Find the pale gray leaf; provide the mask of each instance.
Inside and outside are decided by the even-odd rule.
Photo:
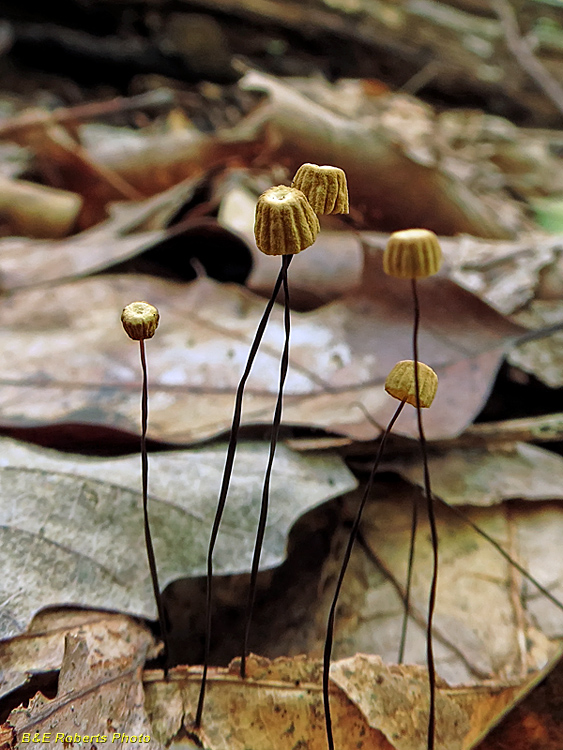
[[[73,605],[117,610],[146,617],[156,616],[143,538],[139,456],[107,459],[74,457],[24,445],[5,439],[0,441],[0,563],[4,572],[0,585],[0,637],[9,637],[22,632],[35,612],[52,605]],[[215,512],[225,456],[225,445],[152,455],[150,461],[150,517],[161,587],[178,578],[204,574],[209,534]],[[261,562],[262,567],[274,567],[284,559],[287,535],[294,522],[312,506],[351,490],[357,483],[340,458],[328,455],[308,456],[296,454],[280,444],[274,466],[269,516]],[[269,446],[260,442],[239,446],[230,493],[214,557],[216,573],[242,573],[250,568],[266,462]]]

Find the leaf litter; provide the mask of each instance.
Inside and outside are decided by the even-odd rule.
[[[74,623],[61,621],[56,632],[60,673],[56,698],[48,700],[39,691],[27,705],[14,709],[0,729],[0,747],[8,749],[14,736],[20,745],[24,731],[40,739],[33,746],[48,749],[57,733],[90,738],[101,733],[115,739],[114,733],[129,736],[128,746],[139,747],[147,745],[132,738],[151,736],[149,748],[199,747],[192,725],[201,667],[177,667],[165,681],[160,670],[142,671],[143,660],[154,654],[155,645],[146,628],[123,616],[89,612],[90,616]],[[227,668],[211,668],[206,718],[202,739],[209,750],[242,748],[292,750],[298,741],[312,748],[323,748],[325,740],[319,661],[305,657],[270,659],[251,656],[248,662],[248,677],[244,681],[239,678],[237,659]],[[427,681],[423,668],[386,666],[379,657],[360,655],[331,665],[331,700],[334,707],[335,735],[339,746],[389,750],[412,750],[425,747],[422,737],[425,720]],[[507,685],[476,690],[471,688],[452,689],[439,683],[439,736],[451,750],[469,748],[499,714],[519,697],[523,687]],[[55,633],[29,634],[26,645],[32,653],[38,640]],[[42,626],[55,625],[52,615]],[[44,733],[52,733],[48,741],[42,741]]]
[[[76,458],[2,439],[3,455],[0,468],[0,495],[3,499],[0,526],[2,567],[5,572],[1,586],[0,636],[6,638],[24,632],[32,616],[42,608],[63,605],[111,609],[150,618],[156,616],[142,536],[139,456],[110,459]],[[224,445],[207,448],[158,454],[151,457],[151,525],[162,588],[175,579],[204,574],[208,539],[224,462]],[[303,457],[282,446],[273,471],[272,505],[261,563],[264,568],[278,566],[285,556],[286,537],[292,525],[309,508],[349,490],[357,483],[338,456]],[[240,445],[232,486],[215,557],[217,573],[242,573],[250,568],[263,473],[269,447],[262,443]],[[292,476],[290,487],[285,477]]]
[[[240,680],[237,659],[226,669],[215,668],[210,671],[207,710],[202,739],[208,750],[234,750],[240,748],[291,750],[300,745],[316,750],[326,746],[320,675],[320,662],[306,657],[282,658],[270,661],[262,657],[250,656],[247,680]],[[363,748],[373,750],[423,750],[426,746],[425,728],[426,724],[427,676],[421,667],[384,665],[379,657],[359,654],[354,657],[332,663],[330,688],[336,746],[344,748]],[[440,681],[438,691],[439,716],[437,728],[440,746],[453,750],[467,750],[491,725],[497,716],[520,696],[522,689],[516,686],[475,689],[470,688],[452,689]],[[155,735],[164,746],[183,747],[182,737],[191,732],[201,668],[180,667],[172,671],[170,682],[163,681],[158,673],[146,673],[147,710]]]
[[[563,636],[563,614],[462,519],[439,503],[436,507],[440,548],[440,567],[434,633],[437,673],[452,685],[480,684],[489,680],[518,682],[534,671],[542,669],[558,652],[558,645],[551,640]],[[377,501],[367,505],[360,530],[360,542],[354,549],[339,604],[334,647],[335,658],[345,658],[357,652],[379,654],[385,662],[396,663],[403,612],[413,502],[422,503],[420,491],[405,482],[381,479],[376,488]],[[555,553],[562,523],[559,505],[554,502],[522,502],[512,501],[489,507],[463,508],[465,515],[497,541],[557,598],[563,599],[563,563]],[[419,521],[405,661],[409,664],[424,664],[426,644],[425,623],[431,561],[427,521]],[[311,639],[310,652],[314,654],[322,647],[325,617],[348,532],[345,522],[333,539],[333,550],[323,569],[322,600],[317,603],[318,633]],[[354,492],[346,502],[344,519],[352,516],[357,500]]]
[[[131,258],[155,245],[167,237],[166,224],[178,210],[193,194],[197,181],[189,181],[151,199],[113,205],[110,218],[90,229],[68,238],[56,241],[38,240],[22,237],[0,239],[0,288],[5,292],[31,286],[41,285],[93,274]]]
[[[1,729],[0,746],[6,750],[12,746],[11,741],[14,733],[18,748],[22,746],[23,733],[30,733],[30,740],[35,736],[38,740],[32,745],[46,750],[54,745],[58,732],[60,746],[81,745],[85,735],[89,739],[83,743],[87,746],[100,744],[100,740],[89,738],[102,735],[119,742],[121,735],[144,737],[153,733],[145,711],[145,699],[142,684],[142,671],[145,660],[155,654],[155,643],[147,628],[124,616],[107,615],[100,618],[98,612],[98,619],[72,628],[64,635],[64,654],[60,670],[57,695],[53,700],[46,699],[40,691],[30,700],[29,705],[14,709]],[[147,742],[137,740],[127,743],[129,747],[140,748],[147,747]],[[61,733],[72,738],[64,743],[60,737]],[[150,747],[159,749],[159,744],[151,743]],[[77,733],[81,740],[75,742]],[[44,739],[45,732],[51,735]]]
[[[494,372],[494,367],[490,367],[489,370],[488,375],[489,373],[489,378],[490,380],[491,372]],[[362,667],[362,669],[366,669],[367,668],[365,664]],[[401,686],[401,690],[405,691],[404,690],[404,686]],[[506,335],[509,336],[510,336],[510,332],[509,334],[507,330]],[[541,653],[541,648],[538,647],[538,649]],[[512,332],[512,334],[513,332],[518,329],[513,329]],[[497,356],[497,364],[498,362],[498,354]],[[528,456],[528,458],[532,458],[534,457]],[[320,376],[318,379],[321,380]],[[408,430],[404,430],[407,432],[408,432]],[[88,412],[86,412],[85,417],[87,413]],[[454,747],[454,745],[451,746]]]
[[[235,285],[223,285],[201,278],[187,285],[156,278],[129,275],[87,279],[47,289],[29,289],[0,301],[1,332],[0,353],[6,363],[0,385],[0,405],[4,426],[25,427],[57,423],[95,424],[136,433],[139,425],[139,381],[138,352],[124,337],[117,322],[120,310],[133,299],[145,299],[159,308],[162,324],[147,350],[150,384],[149,438],[182,444],[218,435],[230,427],[233,396],[248,348],[264,305],[263,300]],[[295,314],[284,414],[284,423],[319,427],[358,439],[371,439],[379,434],[356,405],[359,400],[379,424],[386,424],[394,406],[382,387],[389,370],[411,347],[411,306],[408,287],[382,273],[380,252],[367,255],[362,286],[356,293],[311,312]],[[441,388],[426,423],[429,438],[455,435],[471,423],[486,399],[508,342],[523,330],[447,279],[436,277],[421,285],[420,294],[424,320],[420,346],[428,363],[439,373]],[[277,371],[282,331],[281,312],[277,305],[248,385],[243,422],[247,424],[269,423],[276,395]],[[398,431],[415,435],[415,415],[407,414],[398,423]]]

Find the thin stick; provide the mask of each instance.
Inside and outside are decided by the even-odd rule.
[[[144,340],[140,338],[140,353],[142,372],[141,424],[141,453],[142,475],[142,491],[144,526],[145,541],[154,595],[157,607],[161,634],[164,644],[164,671],[166,677],[168,673],[168,661],[170,653],[164,607],[160,591],[156,562],[150,529],[148,510],[148,458],[146,442],[148,419],[148,379]]]
[[[427,665],[429,677],[429,709],[427,750],[434,750],[435,744],[435,714],[436,692],[436,678],[432,637],[432,625],[435,607],[438,571],[438,538],[436,521],[430,482],[426,440],[423,428],[420,401],[418,365],[418,334],[420,319],[420,310],[417,289],[416,279],[412,279],[412,288],[414,307],[413,350],[416,408],[420,446],[424,468],[424,485],[431,535],[433,559],[433,569],[429,597],[427,631]]]
[[[491,6],[499,18],[504,34],[507,46],[519,65],[527,72],[550,99],[560,113],[563,113],[563,89],[557,80],[551,74],[534,54],[529,44],[520,34],[516,14],[508,0],[491,0]]]
[[[248,642],[255,599],[260,558],[267,520],[271,476],[277,443],[280,429],[283,403],[283,390],[287,374],[289,361],[290,327],[290,309],[289,290],[287,274],[293,255],[283,255],[281,273],[283,282],[284,298],[284,317],[285,341],[280,366],[280,373],[278,395],[273,419],[269,457],[264,480],[260,514],[252,562],[249,590],[245,619],[245,625],[242,649],[240,675],[244,679],[246,675],[246,658],[248,651]]]
[[[381,461],[386,441],[406,402],[402,401],[399,405],[382,436],[373,466],[355,517],[344,556],[329,613],[323,659],[323,678],[322,682],[327,740],[329,750],[334,750],[334,744],[329,696],[329,675],[333,638],[336,608],[338,599],[352,551],[359,530],[362,514],[369,495],[372,489],[377,469]]]
[[[250,349],[245,369],[237,388],[234,411],[229,442],[215,517],[212,528],[208,550],[207,563],[206,625],[203,672],[194,726],[197,728],[201,726],[205,697],[206,681],[209,663],[211,638],[212,614],[213,554],[227,498],[234,462],[242,413],[242,405],[245,386],[249,376],[277,296],[281,287],[283,276],[283,266],[277,278],[271,297],[265,309]]]

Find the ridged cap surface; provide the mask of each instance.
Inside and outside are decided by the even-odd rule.
[[[442,263],[442,254],[438,239],[434,232],[424,229],[409,229],[393,233],[390,237],[384,252],[383,265],[385,273],[394,277],[411,279],[416,278],[423,278],[437,273]]]
[[[317,214],[329,214],[334,213],[345,214],[349,213],[349,200],[346,176],[344,171],[338,167],[328,166],[321,166],[310,163],[305,163],[297,171],[293,179],[292,186],[302,191]]]
[[[123,309],[121,317],[122,324],[125,331],[132,340],[143,340],[153,337],[159,323],[159,313],[156,307],[144,301],[130,303]]]
[[[385,390],[392,396],[400,401],[405,401],[416,408],[416,394],[414,364],[414,360],[405,360],[397,363],[390,372],[385,383]],[[418,362],[418,371],[420,402],[420,407],[429,408],[433,401],[437,391],[438,377],[434,370],[422,362]]]
[[[320,228],[319,222],[316,215],[304,194],[296,188],[280,185],[267,190],[259,197],[256,208],[254,232],[257,246],[264,253],[268,255],[282,255],[295,254],[300,252],[314,243]]]

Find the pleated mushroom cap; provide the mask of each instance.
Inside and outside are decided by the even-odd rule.
[[[416,408],[416,392],[414,364],[414,360],[405,360],[397,363],[390,372],[385,383],[385,390],[392,396],[400,401],[405,401]],[[437,391],[438,377],[434,370],[422,362],[418,362],[418,371],[420,406],[424,408],[429,408],[433,401]]]
[[[300,252],[314,243],[320,228],[319,222],[316,215],[304,194],[296,188],[280,185],[267,190],[259,197],[256,208],[254,230],[257,247],[264,253],[268,255],[282,255],[295,254]]]
[[[346,176],[344,171],[338,167],[328,166],[321,166],[310,163],[305,163],[297,171],[293,179],[292,186],[302,191],[317,214],[347,214],[349,210],[349,200]]]
[[[121,315],[122,324],[125,331],[132,340],[142,340],[152,338],[158,326],[160,317],[157,308],[146,302],[140,301],[131,303],[124,308]]]
[[[384,252],[383,261],[384,273],[399,278],[413,279],[427,277],[437,273],[442,263],[442,254],[439,242],[435,233],[426,229],[409,229],[393,233],[390,237]]]

